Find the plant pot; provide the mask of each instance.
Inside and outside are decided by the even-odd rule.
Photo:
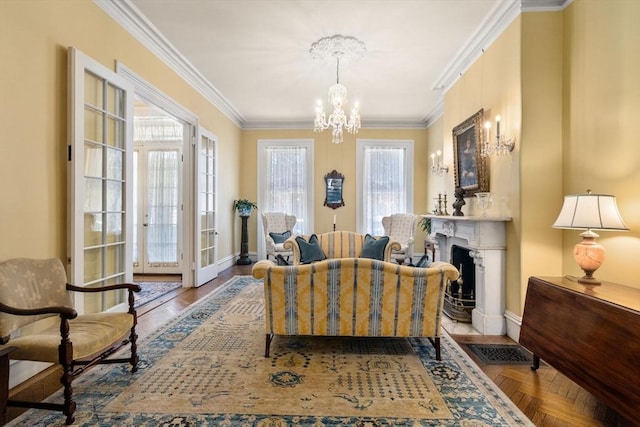
[[[239,217],[240,216],[250,216],[252,212],[252,208],[250,207],[246,208],[238,208]]]

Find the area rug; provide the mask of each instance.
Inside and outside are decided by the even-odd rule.
[[[141,286],[141,291],[135,294],[135,308],[140,307],[145,304],[163,296],[174,290],[181,288],[182,284],[179,282],[134,282]]]
[[[247,276],[236,276],[211,295],[205,298],[140,342],[140,371],[132,376],[124,365],[100,366],[73,383],[77,404],[76,425],[87,426],[300,426],[498,426],[533,425],[473,363],[460,347],[447,336],[443,338],[442,361],[435,361],[435,352],[428,339],[379,338],[274,337],[270,358],[264,358],[263,290],[261,282]],[[63,425],[65,417],[53,411],[31,410],[14,421],[12,425]]]

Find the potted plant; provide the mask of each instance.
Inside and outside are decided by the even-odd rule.
[[[421,228],[427,235],[429,237],[431,233],[431,218],[427,217],[422,217],[418,224]]]
[[[238,212],[239,216],[250,216],[253,210],[253,209],[257,209],[257,205],[253,202],[246,199],[240,199],[238,200],[234,200],[233,205],[233,210]]]

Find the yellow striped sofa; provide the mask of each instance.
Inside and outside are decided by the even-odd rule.
[[[253,277],[264,280],[266,341],[265,346],[265,357],[269,356],[271,341],[274,335],[349,336],[366,337],[428,337],[436,350],[436,359],[440,360],[441,319],[446,282],[457,278],[459,273],[453,265],[442,262],[434,263],[428,268],[417,268],[384,261],[362,258],[349,257],[338,259],[330,259],[302,265],[279,266],[271,261],[263,260],[256,263],[252,270]]]
[[[327,259],[355,257],[359,257],[363,247],[365,236],[366,235],[347,231],[337,231],[317,234],[319,243]],[[305,235],[303,236],[297,235],[289,238],[283,244],[285,250],[294,252],[292,261],[294,265],[300,264],[300,250],[295,238],[302,237],[308,242],[310,236]],[[385,249],[383,259],[390,262],[392,250],[401,250],[400,243],[390,240]]]

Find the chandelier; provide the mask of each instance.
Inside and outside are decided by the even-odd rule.
[[[332,143],[343,143],[343,128],[353,134],[357,133],[361,126],[358,103],[354,104],[348,119],[343,109],[347,102],[347,88],[339,82],[340,61],[361,56],[367,51],[364,43],[353,37],[338,35],[330,36],[323,38],[312,44],[310,53],[314,59],[326,60],[335,58],[337,67],[336,76],[336,83],[330,87],[328,94],[328,100],[333,109],[327,120],[322,101],[318,100],[315,109],[314,132],[320,132],[332,128]]]

